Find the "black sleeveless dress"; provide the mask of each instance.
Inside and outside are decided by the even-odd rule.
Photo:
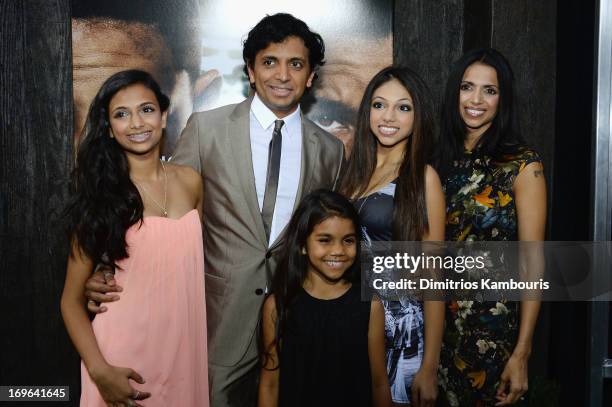
[[[336,299],[323,300],[312,297],[302,288],[298,294],[288,317],[286,331],[283,336],[280,357],[279,405],[283,407],[340,407],[344,406],[367,407],[372,406],[371,378],[368,351],[368,331],[371,302],[361,300],[359,286],[353,285],[346,293]]]

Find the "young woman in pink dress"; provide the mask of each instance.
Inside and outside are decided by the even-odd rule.
[[[202,188],[200,176],[191,168],[160,162],[160,145],[166,123],[169,101],[148,73],[132,70],[116,73],[105,82],[92,102],[79,148],[74,176],[75,193],[67,210],[72,243],[61,307],[67,330],[82,359],[82,383],[81,406],[208,406],[208,390],[203,256],[201,226]],[[107,312],[100,314],[91,323],[85,307],[84,285],[97,263],[115,268],[115,280],[123,287],[122,300],[107,304]]]

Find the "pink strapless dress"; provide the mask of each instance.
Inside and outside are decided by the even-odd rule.
[[[130,380],[131,385],[136,389],[151,392],[151,397],[138,403],[148,407],[167,406],[194,407],[209,406],[207,363],[207,345],[202,231],[198,212],[194,209],[177,220],[159,217],[146,217],[143,224],[136,223],[126,232],[129,256],[117,264],[122,268],[116,271],[116,280],[123,288],[120,300],[107,305],[108,311],[97,316],[92,323],[96,338],[101,351],[108,363],[115,366],[132,368],[147,381],[142,385]],[[82,392],[80,406],[107,406],[83,364],[81,368]]]

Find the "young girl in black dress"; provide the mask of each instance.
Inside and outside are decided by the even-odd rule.
[[[359,224],[358,215],[352,204],[342,196],[331,191],[319,190],[308,195],[295,212],[289,224],[279,265],[273,281],[272,293],[264,302],[262,319],[263,333],[263,351],[258,403],[259,407],[284,406],[319,406],[390,406],[390,394],[385,365],[384,340],[384,311],[379,301],[362,301],[359,287],[352,282],[359,278]]]

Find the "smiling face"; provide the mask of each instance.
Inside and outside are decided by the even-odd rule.
[[[357,251],[356,244],[357,240],[354,225],[351,220],[337,216],[331,216],[314,227],[306,242],[305,252],[308,257],[308,274],[313,278],[318,278],[330,283],[334,283],[340,281],[345,273],[353,264],[355,260]]]
[[[256,92],[262,101],[278,118],[282,118],[295,111],[306,89],[311,87],[314,74],[309,64],[308,58],[309,52],[305,46],[303,40],[297,37],[292,36],[280,43],[272,43],[266,48],[258,52],[255,57],[255,61],[250,61],[247,65],[250,83],[255,85]]]
[[[479,137],[490,127],[497,113],[499,101],[499,85],[496,70],[492,67],[478,62],[469,66],[464,73],[459,92],[459,112],[469,135]]]
[[[373,92],[370,107],[370,127],[372,132],[377,139],[379,148],[405,148],[409,135],[412,134],[414,123],[414,107],[411,95],[401,83],[396,79],[391,79],[380,86]]]
[[[154,92],[141,84],[134,84],[117,92],[110,101],[108,110],[111,130],[111,134],[127,153],[141,155],[149,153],[159,154],[159,146],[163,131],[166,126],[167,112],[162,112]]]

